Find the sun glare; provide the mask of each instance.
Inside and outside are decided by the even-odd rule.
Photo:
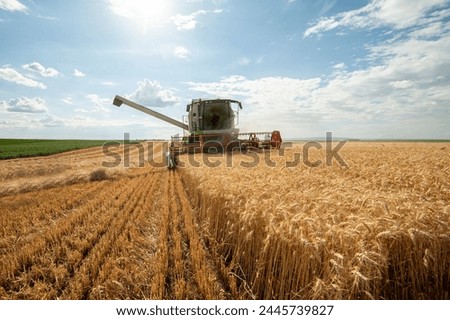
[[[134,22],[145,32],[152,28],[162,25],[170,17],[170,1],[166,0],[129,0],[125,1],[119,0],[110,0],[111,9],[115,14],[126,17]]]

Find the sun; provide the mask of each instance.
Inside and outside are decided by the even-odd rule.
[[[112,11],[119,16],[127,17],[139,26],[144,31],[160,26],[170,18],[170,0],[129,0],[125,1],[119,0],[108,0]]]

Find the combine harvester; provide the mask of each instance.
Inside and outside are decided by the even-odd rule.
[[[183,122],[174,119],[136,103],[120,96],[116,95],[112,103],[119,107],[124,104],[162,120],[167,122],[184,130],[184,135],[172,137],[166,157],[166,164],[169,169],[175,169],[178,163],[178,155],[186,153],[214,153],[240,150],[238,151],[265,149],[279,149],[282,142],[280,131],[264,132],[240,133],[237,127],[239,120],[239,111],[242,107],[241,102],[229,99],[193,99],[191,103],[187,105],[187,115],[183,116]]]

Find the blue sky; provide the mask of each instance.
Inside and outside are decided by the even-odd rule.
[[[322,137],[328,131],[339,137],[384,139],[450,139],[450,0],[372,0],[368,1],[308,0],[277,0],[249,1],[227,0],[80,0],[74,1],[0,0],[0,138],[52,138],[119,139],[126,131],[133,138],[167,138],[180,131],[176,128],[125,106],[118,108],[112,105],[113,96],[120,94],[177,119],[185,115],[185,106],[193,98],[232,98],[243,101],[239,127],[243,132],[280,130],[285,138]]]

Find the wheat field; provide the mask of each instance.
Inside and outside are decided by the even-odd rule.
[[[448,145],[435,144],[383,143],[354,143],[348,144],[341,154],[348,162],[348,168],[335,165],[312,168],[301,165],[286,168],[280,160],[293,159],[293,153],[300,153],[300,145],[286,153],[284,157],[273,157],[278,166],[270,169],[262,160],[256,167],[246,168],[239,165],[239,158],[235,167],[224,166],[195,168],[183,177],[186,185],[194,186],[194,205],[199,208],[199,219],[205,222],[207,231],[218,255],[224,258],[227,268],[238,274],[238,293],[244,298],[283,299],[299,298],[316,299],[374,299],[449,298],[450,252],[450,159]],[[310,157],[316,160],[325,158],[324,150],[319,150]]]
[[[93,148],[44,157],[0,161],[0,299],[450,299],[450,143],[349,142],[339,152],[349,166],[332,165],[308,166],[302,161],[304,144],[296,144],[280,153],[266,151],[254,154],[214,155],[203,161],[204,155],[184,155],[179,159],[187,165],[171,172],[163,167],[141,163],[141,153],[145,148],[130,147],[129,166],[102,167],[105,156],[101,148]],[[326,149],[311,149],[310,162],[326,159]],[[153,155],[162,155],[163,146],[157,144]],[[298,154],[300,162],[292,164]]]

